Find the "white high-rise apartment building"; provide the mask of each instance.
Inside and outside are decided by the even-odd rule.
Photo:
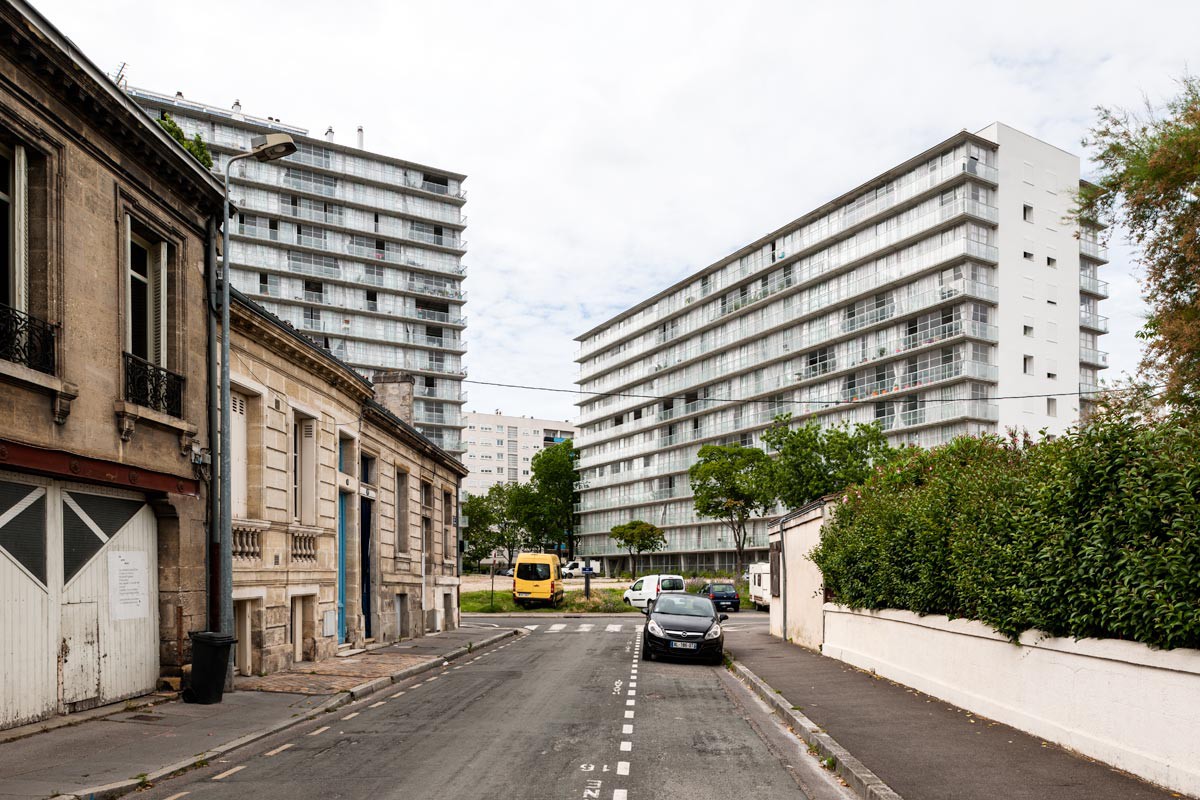
[[[402,370],[415,376],[413,424],[433,442],[452,452],[463,453],[461,417],[465,318],[463,284],[464,176],[363,150],[361,127],[356,148],[336,143],[331,128],[324,139],[309,137],[305,129],[243,113],[238,102],[230,110],[139,89],[127,88],[127,92],[155,117],[169,113],[189,138],[199,133],[212,151],[214,172],[223,176],[230,155],[250,149],[251,136],[278,131],[293,136],[299,151],[283,160],[263,164],[248,158],[235,163],[231,199],[238,211],[231,230],[232,285],[369,377],[380,371]]]
[[[504,483],[527,483],[532,478],[532,458],[544,448],[575,437],[576,429],[567,422],[506,415],[497,413],[468,412],[464,414],[466,454],[463,461],[471,473],[462,481],[462,492],[478,496],[486,493],[491,486]]]
[[[998,122],[973,135],[965,130],[579,336],[580,393],[609,393],[579,403],[580,554],[618,557],[608,533],[617,524],[640,518],[664,528],[669,546],[654,558],[658,568],[727,567],[733,560],[732,541],[720,524],[696,517],[687,474],[702,444],[738,442],[761,447],[761,433],[782,411],[826,424],[877,422],[893,441],[932,446],[963,434],[1021,429],[1059,433],[1079,419],[1107,361],[1097,342],[1108,326],[1096,307],[1108,290],[1096,271],[1107,259],[1093,228],[1067,221],[1080,181],[1079,158]],[[754,523],[749,547],[765,549],[768,519]]]

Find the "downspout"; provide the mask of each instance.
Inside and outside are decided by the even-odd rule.
[[[210,217],[207,222],[205,261],[207,285],[207,376],[209,392],[207,417],[210,459],[210,475],[208,485],[208,500],[207,521],[208,545],[205,549],[205,565],[207,580],[207,620],[206,631],[219,630],[219,609],[216,604],[220,594],[219,558],[216,549],[219,545],[218,523],[219,519],[219,495],[215,488],[219,485],[218,426],[217,416],[219,404],[218,391],[217,338],[216,325],[217,303],[217,255],[216,250],[217,222],[215,217]]]
[[[783,519],[780,520],[780,543],[779,554],[780,574],[779,579],[780,595],[779,599],[782,607],[782,615],[781,630],[782,638],[785,642],[789,641],[787,617],[788,604],[786,574],[787,576],[785,550],[785,531]]]

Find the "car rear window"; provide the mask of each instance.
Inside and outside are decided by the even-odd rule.
[[[730,584],[712,584],[712,591],[715,593],[731,593],[735,592],[734,586]]]
[[[551,572],[549,563],[522,563],[517,565],[516,576],[518,579],[530,581],[544,581],[550,579]]]
[[[662,591],[682,591],[684,588],[684,583],[682,579],[676,578],[665,578],[661,580],[660,587]]]

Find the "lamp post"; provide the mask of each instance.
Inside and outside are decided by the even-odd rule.
[[[280,132],[251,137],[251,151],[239,153],[230,158],[225,167],[221,299],[220,413],[219,450],[219,557],[220,585],[218,602],[220,633],[230,634],[234,632],[232,589],[232,529],[230,427],[231,423],[230,410],[231,398],[229,361],[230,357],[230,215],[229,191],[233,162],[247,158],[253,158],[261,162],[273,161],[294,153],[297,148],[291,136]]]

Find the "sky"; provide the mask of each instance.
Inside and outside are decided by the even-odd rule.
[[[217,105],[241,101],[245,113],[306,127],[316,137],[332,125],[337,140],[350,145],[362,124],[366,149],[467,175],[467,380],[572,389],[578,374],[575,336],[962,129],[976,131],[997,119],[1083,157],[1084,178],[1094,169],[1081,144],[1101,105],[1135,108],[1173,96],[1178,78],[1200,59],[1200,2],[1007,2],[1003,4],[844,2],[540,0],[236,3],[34,0],[35,6],[101,68],[112,74],[123,62],[131,85]],[[1100,278],[1110,281],[1112,298],[1100,304],[1112,327],[1099,346],[1111,354],[1106,380],[1136,370],[1141,347],[1134,337],[1145,315],[1134,254],[1117,232]],[[467,385],[467,409],[565,420],[575,416],[576,394]]]

